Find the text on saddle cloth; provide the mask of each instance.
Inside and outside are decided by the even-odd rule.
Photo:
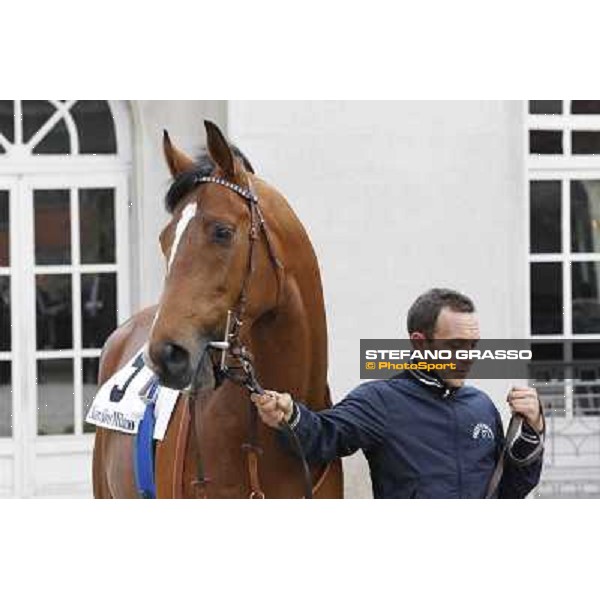
[[[159,385],[157,377],[150,368],[145,365],[143,358],[144,347],[142,347],[131,360],[102,385],[98,391],[86,416],[86,422],[101,427],[133,435],[137,434],[141,422],[148,404],[154,404],[155,424],[153,438],[157,440],[163,440],[172,414],[181,391]]]

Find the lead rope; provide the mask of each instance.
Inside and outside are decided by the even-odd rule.
[[[507,431],[505,441],[498,461],[490,479],[486,492],[485,499],[491,499],[495,497],[499,489],[505,466],[507,460],[519,467],[524,467],[534,463],[540,456],[543,451],[546,426],[542,404],[540,402],[540,407],[543,431],[540,435],[540,442],[531,454],[524,459],[520,459],[515,456],[512,451],[515,443],[519,437],[523,424],[523,417],[516,413],[511,417]]]

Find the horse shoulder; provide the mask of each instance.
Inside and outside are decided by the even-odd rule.
[[[99,427],[96,431],[92,461],[93,493],[96,498],[137,498],[131,458],[132,454],[132,436]],[[100,359],[98,383],[100,386],[107,380],[132,357],[147,340],[157,307],[153,306],[138,312],[113,332],[104,344]]]

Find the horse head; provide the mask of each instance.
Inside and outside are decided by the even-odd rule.
[[[263,213],[243,194],[253,191],[258,182],[247,159],[229,143],[216,125],[205,120],[207,154],[198,161],[194,161],[173,145],[166,131],[163,143],[164,155],[173,179],[165,201],[172,218],[160,235],[160,242],[167,269],[160,301],[151,330],[145,360],[158,376],[161,384],[180,390],[192,384],[198,389],[215,387],[215,378],[207,350],[211,342],[223,339],[228,312],[238,307],[244,295],[244,322],[250,323],[276,306],[281,274],[273,261],[272,248],[260,223]],[[269,205],[269,187],[261,186],[261,208]]]

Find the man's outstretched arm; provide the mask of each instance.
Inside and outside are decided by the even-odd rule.
[[[277,429],[282,420],[286,420],[294,430],[299,439],[307,459],[311,464],[326,463],[338,457],[350,455],[360,449],[366,449],[380,443],[386,437],[387,417],[384,401],[376,390],[365,391],[361,386],[352,392],[342,401],[332,408],[317,412],[312,411],[301,403],[293,400],[289,394],[268,391],[263,395],[252,394],[251,398],[256,405],[260,416],[264,423]],[[281,435],[282,443],[289,448],[286,437]]]

